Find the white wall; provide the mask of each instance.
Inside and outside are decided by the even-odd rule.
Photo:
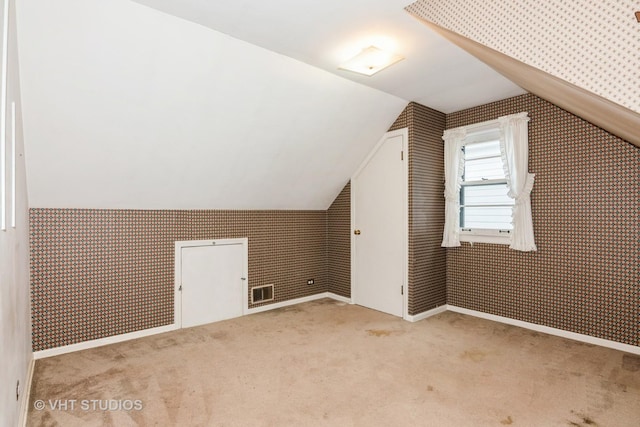
[[[18,426],[26,387],[29,366],[32,359],[29,292],[28,237],[28,219],[23,137],[22,133],[19,76],[14,6],[14,0],[10,0],[9,27],[7,121],[7,175],[7,231],[0,231],[0,426]],[[11,227],[11,137],[12,131],[11,102],[16,102],[16,178],[16,228]],[[20,399],[16,400],[16,381],[20,381]]]
[[[407,101],[334,75],[311,66],[198,25],[127,0],[32,0],[20,3],[18,13],[25,136],[29,153],[27,165],[30,207],[176,209],[327,209],[351,174],[406,105]]]

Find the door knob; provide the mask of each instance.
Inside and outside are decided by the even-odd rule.
[[[354,234],[356,235],[360,235],[361,233],[362,232],[358,229],[356,230],[354,230]]]

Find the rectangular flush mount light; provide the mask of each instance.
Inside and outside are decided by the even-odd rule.
[[[360,53],[345,63],[339,66],[339,69],[346,70],[369,76],[371,76],[385,68],[386,68],[404,59],[402,56],[384,51],[374,46],[369,46],[361,51]]]

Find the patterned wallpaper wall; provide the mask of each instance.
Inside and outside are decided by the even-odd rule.
[[[447,129],[493,119],[500,116],[525,111],[529,112],[529,169],[537,176],[532,195],[532,211],[538,252],[510,251],[506,245],[465,244],[460,248],[450,248],[447,253],[447,280],[448,304],[633,345],[640,345],[640,149],[533,95],[528,94],[447,115]]]
[[[409,133],[409,263],[409,315],[415,315],[439,306],[446,304],[446,250],[440,247],[444,222],[444,180],[442,135],[445,127],[445,114],[412,102],[404,110],[389,130],[393,130],[408,127]]]
[[[580,0],[515,1],[511,0],[420,0],[406,7],[407,11],[413,14],[551,74],[635,111],[640,113],[640,27],[634,15],[635,11],[640,10],[640,2],[636,0]]]
[[[328,291],[349,298],[351,295],[351,206],[350,202],[351,192],[350,182],[349,181],[334,201],[328,210],[327,227],[328,249]]]
[[[275,283],[275,302],[301,297],[327,291],[327,211],[168,211],[67,209],[30,209],[31,296],[32,300],[33,346],[35,351],[166,325],[173,322],[174,268],[174,241],[242,237],[249,237],[249,286]],[[305,283],[310,278],[315,278],[315,285],[310,286]]]
[[[446,115],[411,102],[389,130],[409,127],[410,219],[409,258],[409,313],[415,315],[445,303],[639,346],[640,340],[640,149],[530,94]],[[155,211],[64,209],[30,209],[30,232],[33,344],[36,351],[173,323],[173,272],[175,240],[249,237],[249,285],[275,283],[276,302],[327,291],[348,297],[350,292],[350,188],[347,184],[328,211]],[[442,131],[448,129],[523,111],[530,113],[530,171],[537,175],[531,200],[538,252],[528,253],[509,250],[506,246],[477,244],[445,251],[440,245],[444,219]],[[308,278],[315,278],[315,286],[305,285]]]

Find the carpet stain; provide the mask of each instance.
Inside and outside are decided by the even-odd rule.
[[[508,416],[507,418],[500,421],[501,424],[506,425],[511,425],[513,424],[513,420],[511,416]]]
[[[387,336],[391,335],[392,331],[388,330],[384,330],[370,329],[371,330],[366,330],[369,336],[373,336],[380,337]]]
[[[151,342],[151,344],[153,348],[157,350],[162,349],[169,347],[173,347],[178,345],[177,341],[175,339],[171,338],[166,338],[164,337]]]
[[[639,356],[631,355],[623,355],[622,362],[622,368],[627,371],[634,372],[639,371],[640,369],[640,358]]]
[[[480,362],[484,360],[486,356],[486,353],[478,349],[471,349],[463,352],[460,356],[463,359],[467,359],[471,360],[475,362]]]
[[[434,391],[434,387],[430,385],[428,385],[427,390],[430,391]]]
[[[322,299],[316,300],[310,303],[310,305],[322,306],[323,305],[338,305],[345,304],[338,301],[334,300],[330,298],[324,298]]]
[[[219,331],[211,334],[210,333],[211,338],[218,340],[225,341],[229,341],[230,339],[229,333],[225,331]]]
[[[589,416],[581,413],[575,412],[573,410],[570,412],[577,416],[581,420],[578,422],[570,421],[569,420],[568,425],[581,427],[586,426],[590,426],[597,427],[600,425]]]

